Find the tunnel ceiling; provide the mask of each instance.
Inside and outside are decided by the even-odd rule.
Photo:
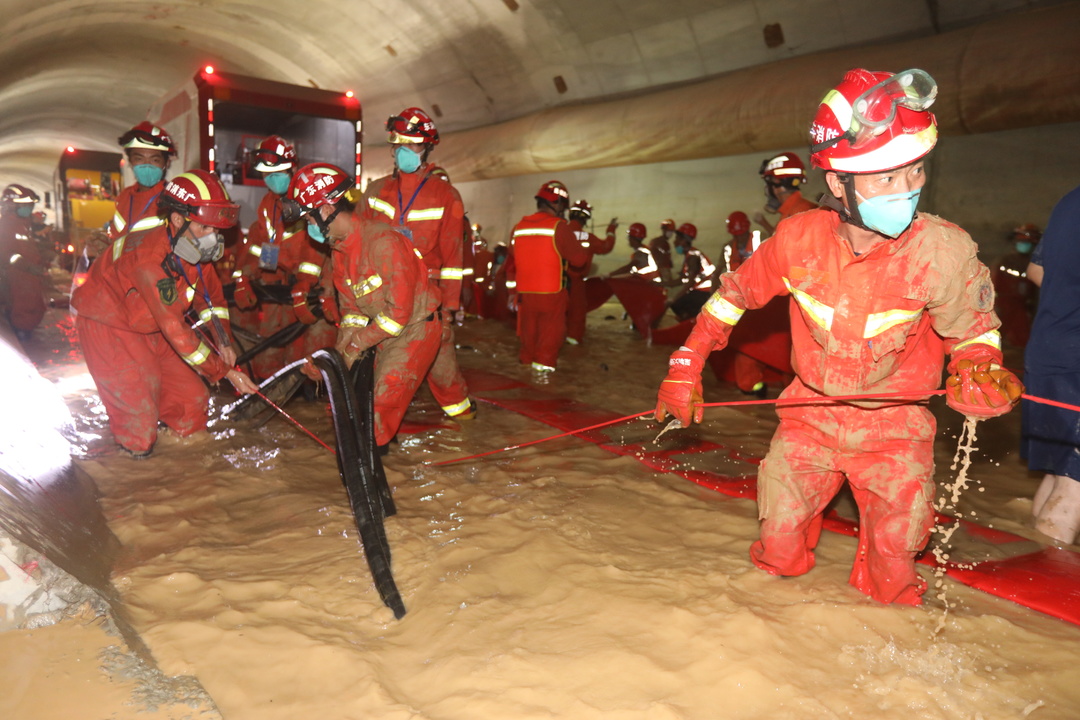
[[[68,144],[87,149],[116,150],[115,137],[144,117],[151,104],[207,63],[235,73],[335,90],[355,90],[371,127],[408,104],[435,109],[440,130],[451,131],[486,125],[559,105],[646,91],[810,53],[932,33],[978,22],[1003,13],[1056,3],[1015,0],[607,0],[444,0],[438,3],[395,0],[265,0],[261,2],[104,0],[0,0],[0,185],[18,181],[46,191],[61,151]]]

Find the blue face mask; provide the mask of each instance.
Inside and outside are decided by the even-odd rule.
[[[147,164],[141,164],[131,167],[137,182],[144,187],[152,187],[161,181],[164,176],[164,169],[155,165]]]
[[[321,229],[315,222],[309,222],[307,225],[307,232],[309,237],[314,241],[320,243],[326,243],[326,238],[323,234]]]
[[[1015,243],[1016,251],[1022,254],[1029,254],[1032,252],[1034,245],[1033,243],[1024,241],[1020,241]]]
[[[677,245],[675,249],[676,253],[680,255],[684,255],[686,252],[686,248],[680,245]]]
[[[900,236],[912,223],[922,189],[910,192],[878,196],[870,199],[863,199],[858,205],[858,211],[865,226],[886,236],[894,239]]]
[[[274,193],[280,195],[284,194],[288,188],[291,178],[289,174],[285,172],[276,172],[265,175],[264,181],[269,190]]]
[[[16,207],[15,211],[17,216],[23,218],[28,218],[32,216],[34,208],[34,204],[21,204]]]
[[[394,150],[394,155],[395,163],[399,170],[406,173],[412,173],[417,171],[421,165],[421,159],[420,155],[404,145],[398,145]]]

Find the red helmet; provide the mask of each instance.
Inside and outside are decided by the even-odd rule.
[[[1042,233],[1038,226],[1032,223],[1027,223],[1017,227],[1012,231],[1011,238],[1014,241],[1026,241],[1034,243],[1038,243],[1041,239]]]
[[[421,109],[414,107],[410,107],[402,111],[400,115],[390,117],[386,123],[386,128],[389,133],[389,144],[419,144],[428,143],[436,146],[439,142],[439,134],[431,117]]]
[[[592,213],[592,206],[585,200],[583,199],[576,202],[571,205],[570,210],[571,213],[578,213],[586,218],[590,218]]]
[[[5,187],[0,196],[0,202],[6,205],[16,205],[33,204],[39,201],[38,195],[32,190],[20,184],[12,184]]]
[[[672,230],[675,230],[676,226],[675,221],[669,218],[662,221],[660,227],[661,232]]]
[[[538,191],[535,198],[541,200],[554,204],[563,201],[569,202],[569,194],[567,189],[563,183],[556,180],[552,180],[543,184]]]
[[[293,167],[297,156],[294,146],[280,136],[272,135],[260,142],[254,154],[256,162],[254,167],[256,171],[268,173],[281,172]]]
[[[166,130],[147,121],[143,121],[118,138],[119,145],[126,149],[147,149],[160,151],[165,153],[169,156],[177,156],[176,147],[171,137]]]
[[[780,185],[793,189],[806,182],[805,166],[799,157],[794,153],[787,152],[768,158],[762,162],[759,173],[766,182],[775,185]]]
[[[435,177],[446,182],[451,182],[448,174],[446,170],[440,166],[436,165],[432,165],[429,172],[430,176]]]
[[[741,211],[735,211],[729,215],[726,221],[727,231],[733,236],[742,235],[750,230],[750,221],[747,215]]]
[[[846,73],[841,83],[822,99],[810,129],[811,161],[816,166],[828,170],[851,173],[878,173],[902,167],[923,158],[933,149],[937,140],[936,120],[928,109],[936,98],[937,86],[932,77],[922,70],[914,69],[895,74],[854,69]]]
[[[200,169],[194,169],[179,175],[167,183],[159,199],[159,208],[178,213],[195,222],[219,229],[229,228],[237,224],[239,217],[239,206],[231,201],[223,184],[216,175]]]
[[[628,237],[637,239],[644,240],[647,234],[647,230],[645,225],[641,223],[634,223],[629,226],[627,233]]]
[[[697,238],[697,229],[695,225],[690,223],[682,223],[675,232],[678,234],[687,237],[692,240]]]
[[[354,179],[339,167],[328,163],[313,163],[300,168],[293,178],[285,195],[298,205],[302,216],[324,205],[336,205],[353,186]]]

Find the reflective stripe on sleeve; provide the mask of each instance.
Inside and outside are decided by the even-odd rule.
[[[250,254],[256,257],[261,257],[261,246],[256,244],[252,244],[249,248],[249,254]]]
[[[210,322],[213,315],[228,322],[229,318],[229,313],[226,308],[212,307],[199,311],[199,317],[201,322],[206,323]]]
[[[194,352],[183,356],[184,361],[191,366],[198,366],[205,362],[210,356],[210,349],[205,343],[201,342],[198,347]]]
[[[300,262],[297,272],[301,274],[307,274],[316,277],[320,277],[322,268],[318,264],[307,262]]]
[[[380,275],[376,274],[365,279],[365,280],[354,287],[349,279],[345,281],[352,289],[355,297],[359,298],[372,292],[382,286],[383,281]]]
[[[465,276],[466,272],[463,268],[455,268],[445,267],[440,270],[439,275],[440,279],[460,280]]]
[[[383,313],[381,313],[373,319],[378,326],[390,335],[397,336],[403,331],[404,326],[398,323]]]
[[[978,336],[961,342],[954,346],[952,352],[955,353],[964,348],[974,344],[985,344],[1000,350],[1001,348],[1001,337],[999,331],[995,330],[991,330]]]
[[[516,281],[507,281],[505,285],[507,289],[516,289],[517,284]]]
[[[122,232],[126,226],[126,222],[122,215],[118,211],[114,213],[112,224],[116,232]]]
[[[783,278],[785,285],[796,301],[813,322],[826,331],[830,330],[834,315],[834,309],[817,300],[807,293],[792,286],[787,277]]]
[[[382,213],[392,220],[396,214],[395,208],[389,203],[377,197],[369,197],[368,202],[370,208]]]
[[[342,328],[349,327],[362,328],[367,326],[370,321],[367,316],[358,314],[346,314],[342,319],[340,324]]]
[[[130,229],[130,232],[142,231],[165,225],[165,219],[157,216],[149,216],[138,221],[133,224]]]
[[[114,241],[112,245],[112,257],[114,261],[119,259],[123,252],[124,247],[127,235],[121,236]]]
[[[718,294],[713,294],[705,305],[703,309],[716,319],[724,323],[732,326],[736,325],[745,311],[744,309],[739,308]]]

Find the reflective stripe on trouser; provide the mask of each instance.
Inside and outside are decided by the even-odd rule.
[[[439,348],[441,323],[435,320],[407,325],[400,335],[387,338],[377,346],[375,366],[375,439],[377,444],[383,445],[390,441],[397,432],[411,400],[431,367]]]
[[[427,382],[434,398],[447,415],[453,417],[467,411],[469,407],[468,388],[457,361],[453,324],[444,324],[434,321],[442,327],[438,352],[428,374]]]
[[[567,289],[568,295],[567,322],[567,337],[583,342],[586,328],[587,298],[584,278],[570,275]]]
[[[518,293],[518,335],[521,342],[519,360],[523,365],[537,362],[550,367],[556,367],[559,351],[566,338],[566,318],[567,296],[565,290],[554,294]]]
[[[159,420],[183,437],[207,427],[209,393],[200,376],[188,366],[160,333],[144,334],[120,330],[80,315],[76,319],[76,326],[88,369],[94,380],[109,419],[109,425],[116,442],[135,453],[150,450],[156,440]]]
[[[261,305],[261,316],[256,332],[265,339],[298,319],[291,306],[276,303],[266,302]],[[282,368],[286,361],[286,347],[270,347],[262,351],[251,360],[251,368],[254,375],[261,379],[267,378]]]
[[[914,569],[915,556],[926,545],[933,522],[933,440],[936,424],[928,408],[916,404],[870,409],[848,406],[778,407],[780,422],[758,476],[760,539],[751,546],[750,555],[755,565],[777,575],[799,575],[809,571],[815,564],[813,552],[822,528],[823,512],[847,479],[860,510],[859,542],[849,583],[874,599],[884,603],[920,604],[927,585]],[[819,397],[796,381],[781,397]]]

